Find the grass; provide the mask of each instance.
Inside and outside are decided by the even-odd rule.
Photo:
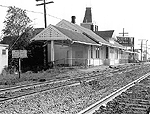
[[[60,78],[65,77],[58,74],[62,74],[69,71],[76,70],[76,68],[64,67],[57,67],[59,68],[49,69],[45,71],[41,71],[37,73],[33,73],[32,71],[28,71],[25,73],[21,73],[20,77],[19,79],[19,75],[18,73],[16,74],[12,74],[6,73],[6,72],[0,75],[0,88],[4,87],[1,85],[8,86],[12,86],[24,83],[31,83],[37,81],[42,81],[46,80],[44,81],[51,79]]]

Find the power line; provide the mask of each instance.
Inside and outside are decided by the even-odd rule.
[[[43,14],[45,13],[33,11],[25,9],[24,8],[25,11],[33,13]],[[46,14],[46,15],[57,19],[61,20],[63,19],[49,14]],[[11,6],[0,5],[0,7],[9,8]]]
[[[45,13],[39,12],[32,11],[28,10],[25,10],[25,11],[33,13],[43,14]],[[46,15],[57,19],[62,20],[61,18],[55,16],[49,15],[51,14],[46,14]]]
[[[20,34],[22,35],[18,37],[15,41],[10,47],[10,51],[12,48],[21,37],[23,34]],[[25,9],[24,8],[25,11],[33,13],[43,14],[45,13],[40,12],[32,11]],[[62,19],[55,16],[49,15],[51,14],[45,14],[47,15],[57,19],[62,20]],[[1,5],[0,3],[0,7],[9,8],[10,6]]]
[[[9,6],[0,5],[0,7],[4,7],[9,8]]]

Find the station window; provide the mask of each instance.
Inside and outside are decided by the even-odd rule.
[[[6,55],[6,50],[4,49],[2,49],[2,55]]]
[[[91,46],[91,58],[93,58],[93,46]]]
[[[100,48],[98,47],[96,47],[96,58],[100,58]]]
[[[109,51],[108,47],[106,47],[106,59],[108,59],[108,55]]]
[[[118,54],[119,54],[117,49],[116,48],[115,59],[118,59]]]

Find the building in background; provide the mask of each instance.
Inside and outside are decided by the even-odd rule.
[[[92,20],[92,16],[91,7],[87,7],[85,13],[85,15],[83,21],[80,25],[83,27],[84,27],[93,31],[94,30],[94,26]]]
[[[115,41],[115,37],[113,37],[114,31],[114,30],[99,31],[98,30],[97,28],[94,32],[112,45],[108,46],[108,59],[105,60],[105,64],[108,65],[106,64],[114,65],[119,64],[122,59],[123,59],[121,55],[121,53],[124,48],[122,45]]]
[[[122,58],[124,58],[124,61],[123,59],[122,63],[126,62],[129,63],[139,61],[140,53],[136,51],[135,52],[134,45],[134,37],[124,36],[125,35],[121,36],[117,36],[117,42],[125,47],[125,49],[122,53]]]
[[[92,18],[92,16],[91,7],[87,7],[85,13],[84,20],[83,18],[83,23],[79,24],[83,27],[91,30],[92,31],[101,38],[102,38],[110,45],[102,45],[101,48],[100,52],[101,54],[101,58],[103,62],[103,64],[110,65],[120,64],[119,63],[119,62],[121,58],[121,53],[120,53],[123,48],[124,50],[124,47],[118,43],[117,43],[113,37],[114,30],[100,31],[98,31],[98,27],[97,25],[93,25]],[[95,38],[95,36],[91,36],[94,38]],[[96,40],[98,41],[98,37]],[[87,33],[87,34],[91,35],[88,33]],[[96,48],[95,50],[97,50]]]
[[[0,74],[1,74],[4,67],[8,66],[8,45],[4,44],[0,44]]]

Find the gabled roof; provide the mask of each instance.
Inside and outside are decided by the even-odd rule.
[[[49,25],[49,26],[36,35],[35,37],[31,39],[31,41],[36,40],[44,41],[53,40],[72,40],[64,34],[62,33],[53,26],[51,25]]]
[[[71,43],[79,43],[89,45],[95,45],[100,46],[100,44],[98,44],[92,40],[90,39],[86,36],[82,34],[81,33],[66,29],[52,25],[49,25],[48,27],[43,30],[33,38],[32,37],[31,41],[36,40],[46,41],[49,40],[69,40],[73,42]]]
[[[60,27],[54,26],[54,27],[62,33],[64,34],[71,39],[72,39],[73,42],[78,42],[79,44],[79,42],[84,44],[95,45],[99,45],[100,47],[100,44],[98,44],[92,40],[90,39],[86,36],[82,34],[81,33],[66,29]]]
[[[61,20],[56,26],[68,29],[74,31],[76,31],[85,35],[90,39],[91,39],[96,42],[101,43],[99,44],[110,46],[110,44],[102,38],[89,29],[83,27],[76,24],[71,23],[65,20]]]
[[[95,31],[95,33],[103,38],[111,38],[114,32],[114,30],[108,30],[106,31]]]
[[[95,33],[105,39],[112,38],[112,36],[114,32],[114,30],[108,30],[104,31],[95,31]],[[111,45],[111,47],[114,47],[124,49],[124,46],[123,46],[114,40],[113,42],[115,42],[113,44],[109,42]]]

